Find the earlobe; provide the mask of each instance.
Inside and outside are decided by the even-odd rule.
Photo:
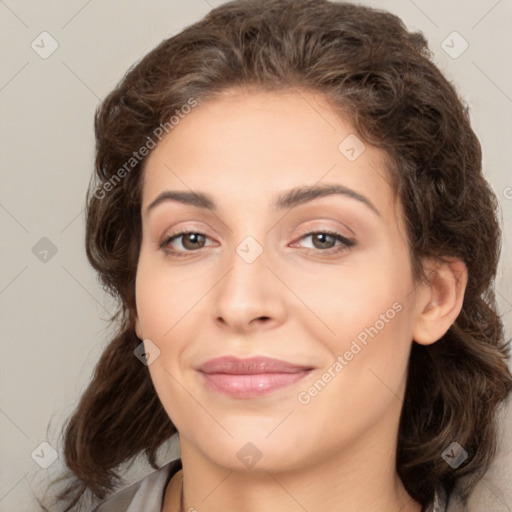
[[[418,343],[424,345],[432,344],[441,338],[455,321],[462,308],[468,275],[466,265],[460,259],[436,260],[427,273],[429,277],[429,285],[425,285],[427,289],[423,296],[423,302],[419,304],[420,310],[413,331],[413,339]]]

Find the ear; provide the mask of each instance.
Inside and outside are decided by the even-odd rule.
[[[459,259],[452,258],[441,260],[429,261],[425,268],[429,282],[420,294],[419,311],[413,330],[413,340],[423,345],[430,345],[441,338],[455,321],[462,308],[468,276],[466,265]]]

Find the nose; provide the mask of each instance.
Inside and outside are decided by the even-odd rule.
[[[213,313],[215,321],[224,328],[228,328],[239,333],[246,332],[262,326],[266,328],[275,327],[284,321],[285,313],[284,296],[285,290],[283,286],[269,268],[265,250],[253,261],[246,258],[244,253],[233,250],[229,257],[228,269],[215,288]]]

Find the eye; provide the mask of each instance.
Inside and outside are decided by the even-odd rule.
[[[302,240],[310,238],[313,246],[312,248],[322,252],[335,253],[345,250],[349,247],[355,245],[355,242],[336,232],[326,231],[314,231],[301,236],[300,240]],[[340,243],[336,246],[336,242]]]
[[[195,231],[183,231],[165,238],[159,245],[162,250],[168,255],[175,257],[186,257],[192,253],[206,247],[205,243],[208,238],[205,234]],[[311,249],[326,253],[337,253],[347,249],[356,243],[337,232],[325,231],[316,231],[301,235],[300,240],[311,238],[313,246]],[[176,247],[177,241],[181,247]]]
[[[160,244],[160,248],[164,250],[165,252],[174,256],[185,256],[189,253],[199,250],[205,247],[205,242],[208,237],[202,233],[194,231],[183,231],[165,238]],[[174,245],[177,241],[181,247],[177,249]]]

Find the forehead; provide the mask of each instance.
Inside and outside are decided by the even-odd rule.
[[[164,189],[208,191],[213,196],[234,201],[238,198],[240,205],[257,204],[268,206],[276,191],[289,189],[298,185],[309,186],[336,183],[356,191],[369,198],[379,211],[388,212],[395,207],[385,152],[363,142],[350,121],[335,110],[324,95],[308,91],[251,91],[229,90],[199,105],[180,119],[179,123],[156,147],[146,161],[143,194],[143,209]]]

